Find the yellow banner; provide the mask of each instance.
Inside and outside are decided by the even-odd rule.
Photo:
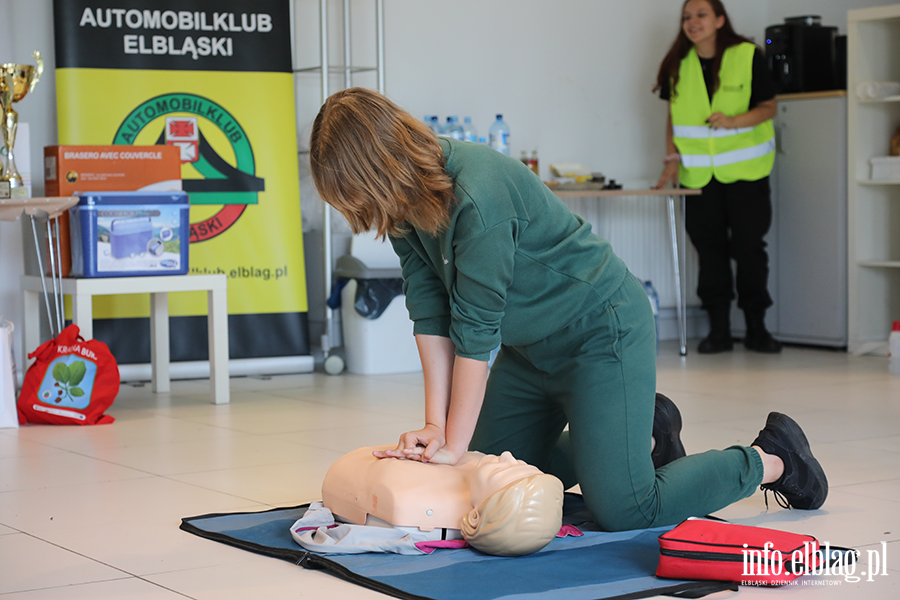
[[[191,199],[191,241],[189,255],[190,273],[225,273],[229,279],[228,301],[230,314],[296,313],[308,311],[300,212],[293,82],[291,73],[63,68],[56,71],[59,112],[59,142],[63,145],[151,145],[161,143],[183,144],[188,157],[197,157],[182,164],[182,179]],[[94,298],[94,318],[148,317],[149,301],[131,296],[109,296]],[[206,294],[174,294],[170,299],[170,313],[175,316],[206,315]]]

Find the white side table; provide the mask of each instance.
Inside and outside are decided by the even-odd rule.
[[[91,339],[93,335],[92,297],[96,295],[131,294],[150,294],[151,308],[150,312],[152,388],[155,393],[166,393],[170,391],[170,373],[168,292],[208,291],[208,315],[210,379],[212,387],[212,404],[227,404],[230,400],[228,361],[229,357],[228,342],[227,281],[226,275],[183,275],[178,276],[121,277],[107,278],[62,278],[62,294],[71,296],[73,323],[78,325],[82,338]],[[23,276],[21,281],[24,295],[24,320],[23,335],[26,352],[33,351],[40,343],[39,320],[39,294],[42,290],[41,278],[36,276]]]

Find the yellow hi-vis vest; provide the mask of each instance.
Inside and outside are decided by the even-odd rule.
[[[710,103],[700,62],[694,47],[681,62],[677,92],[672,88],[670,105],[674,142],[681,156],[679,178],[682,185],[689,188],[703,188],[714,176],[720,183],[731,183],[739,180],[756,181],[770,174],[774,161],[775,144],[773,123],[770,119],[754,127],[731,129],[713,129],[706,122],[713,112],[721,112],[730,117],[748,112],[752,85],[752,62],[756,46],[745,42],[726,49],[723,55],[719,72],[720,84]]]

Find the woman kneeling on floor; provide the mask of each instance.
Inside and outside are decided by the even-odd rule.
[[[643,287],[603,239],[591,233],[589,224],[569,210],[525,165],[486,146],[442,138],[385,97],[371,90],[351,87],[328,98],[314,122],[310,143],[311,172],[321,197],[344,215],[355,234],[373,229],[390,240],[401,261],[407,305],[423,367],[425,384],[425,426],[402,435],[396,448],[377,455],[454,465],[467,449],[498,455],[504,451],[560,479],[566,489],[579,483],[587,505],[599,526],[610,531],[669,525],[688,517],[711,513],[752,494],[758,486],[774,491],[792,508],[818,509],[827,496],[827,480],[800,427],[787,416],[772,412],[754,444],[685,456],[679,439],[680,415],[672,402],[656,393],[656,346],[654,321]],[[488,376],[487,358],[498,345],[501,350]]]

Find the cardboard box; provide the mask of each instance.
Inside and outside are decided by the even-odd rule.
[[[158,275],[181,275],[187,273],[190,229],[189,218],[189,201],[186,193],[180,192],[100,192],[78,193],[79,203],[69,209],[72,239],[72,276],[89,278]]]
[[[178,191],[182,190],[180,150],[176,147],[160,145],[148,146],[78,146],[64,145],[44,147],[44,179],[46,196],[71,196],[79,192],[112,191]],[[70,231],[68,214],[64,214],[60,219],[60,241],[63,277],[68,276],[71,266]],[[46,270],[50,275],[49,264]]]
[[[45,192],[47,196],[71,196],[78,192],[109,191],[181,191],[181,164],[179,148],[172,146],[136,146],[114,145],[110,146],[48,146],[44,148]]]

